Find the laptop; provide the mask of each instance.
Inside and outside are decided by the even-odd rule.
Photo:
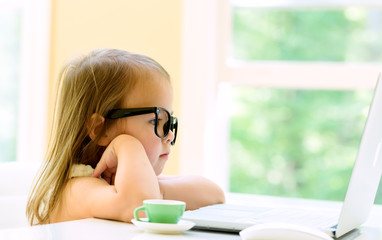
[[[205,207],[195,210],[185,212],[182,219],[195,222],[195,229],[231,232],[238,232],[248,227],[259,223],[272,222],[285,222],[299,224],[317,228],[331,236],[337,238],[353,230],[358,227],[366,221],[369,215],[375,199],[381,177],[382,165],[382,71],[379,75],[373,98],[355,163],[350,180],[345,198],[341,210],[325,212],[322,208],[314,210],[314,207],[307,209],[303,207],[281,207],[281,208],[258,206],[254,203],[249,206],[245,206],[226,204],[218,204]]]

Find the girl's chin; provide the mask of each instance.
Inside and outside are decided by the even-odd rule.
[[[165,162],[164,160],[163,164],[159,165],[161,166],[154,167],[154,168],[155,173],[158,177],[162,172],[164,168]]]
[[[163,169],[159,169],[161,170],[155,170],[156,177],[157,176],[158,176],[162,173]]]

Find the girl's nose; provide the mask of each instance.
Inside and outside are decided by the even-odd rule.
[[[170,130],[171,131],[169,131],[167,136],[164,140],[166,144],[171,143],[174,139],[175,136],[174,132]]]

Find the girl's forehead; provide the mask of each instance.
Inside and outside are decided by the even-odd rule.
[[[161,75],[157,74],[157,75],[151,78],[139,79],[133,89],[132,89],[126,93],[123,105],[124,108],[141,107],[162,107],[172,111],[173,95],[173,90],[169,80]]]

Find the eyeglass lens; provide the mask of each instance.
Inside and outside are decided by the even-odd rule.
[[[161,109],[160,109],[158,113],[157,126],[157,132],[159,135],[159,136],[163,138],[166,137],[169,131],[170,125],[170,115],[165,111]]]

